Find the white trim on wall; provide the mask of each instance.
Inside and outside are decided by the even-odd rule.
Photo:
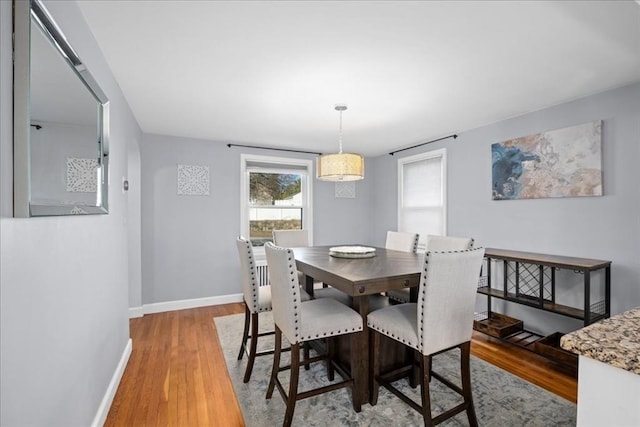
[[[132,350],[132,339],[129,338],[121,357],[103,398],[91,425],[93,427],[103,426],[107,418],[110,408],[130,357]]]
[[[207,306],[241,302],[243,301],[243,295],[241,294],[234,294],[185,300],[179,300],[148,304],[144,304],[140,307],[135,307],[129,308],[129,318],[141,317],[148,314],[195,308]]]

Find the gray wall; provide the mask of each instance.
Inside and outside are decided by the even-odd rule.
[[[11,1],[0,1],[0,125],[0,202],[2,215],[0,219],[0,313],[0,361],[0,424],[4,426],[85,426],[92,423],[129,339],[128,302],[127,199],[120,189],[120,182],[127,169],[127,146],[140,137],[140,131],[75,2],[46,1],[47,5],[69,40],[111,100],[110,215],[21,219],[11,218],[12,206],[12,128]]]
[[[127,231],[128,238],[129,274],[129,307],[141,307],[141,301],[142,278],[141,261],[142,252],[141,245],[141,189],[140,138],[135,138],[128,146],[128,154],[127,173],[126,177],[129,183],[129,190],[126,191],[128,204]]]
[[[612,313],[616,313],[640,305],[640,267],[638,263],[640,228],[640,190],[630,175],[639,159],[640,83],[461,133],[457,139],[435,143],[394,156],[385,155],[367,160],[367,178],[357,184],[357,199],[334,199],[334,184],[314,180],[314,243],[320,244],[359,243],[383,246],[386,230],[397,229],[397,158],[439,148],[447,148],[448,196],[448,235],[473,236],[482,246],[609,260],[613,261]],[[142,230],[142,304],[236,294],[240,292],[236,253],[231,243],[239,231],[240,153],[251,150],[226,147],[225,143],[145,134],[142,145],[142,214],[145,219]],[[516,137],[591,121],[603,119],[604,197],[491,201],[491,144]],[[212,193],[209,197],[176,196],[176,164],[210,165]],[[530,329],[544,333],[573,330],[581,326],[579,321],[511,304],[503,309],[509,314],[523,318]],[[581,307],[583,297],[581,277],[570,272],[559,272],[558,302]],[[283,156],[280,152],[253,150],[257,154]],[[601,274],[594,278],[595,291],[602,280]],[[478,310],[483,309],[483,301],[479,300]]]
[[[188,299],[195,299],[241,293],[239,266],[234,240],[240,233],[240,153],[248,153],[286,157],[312,158],[316,156],[269,151],[229,148],[222,142],[153,135],[144,135],[141,147],[142,193],[142,303],[147,304]],[[371,239],[370,178],[357,183],[357,197],[353,199],[335,199],[334,184],[320,181],[313,178],[314,244],[369,243]],[[178,196],[176,188],[177,164],[210,166],[210,196]]]
[[[448,195],[448,235],[474,236],[478,244],[489,247],[608,260],[612,260],[612,312],[617,313],[640,305],[640,187],[634,174],[640,162],[640,84],[635,84],[461,133],[457,139],[432,144],[403,153],[410,155],[443,147],[447,148]],[[603,140],[604,196],[598,197],[491,201],[491,144],[512,138],[587,122],[603,119]],[[375,215],[373,222],[376,236],[397,225],[397,155],[374,158],[371,174],[375,183],[374,209]],[[581,323],[563,317],[510,304],[506,311],[521,317],[531,329],[548,332],[576,329]],[[582,291],[580,283],[569,282],[566,289],[559,288],[564,298],[570,299]],[[574,298],[577,302],[580,308],[580,298]]]
[[[44,122],[37,122],[43,126],[39,129],[31,127],[30,142],[32,148],[31,157],[31,182],[32,190],[31,194],[32,200],[40,203],[54,200],[95,205],[96,201],[96,192],[67,192],[67,158],[98,159],[98,153],[97,144],[90,142],[96,139],[96,127],[83,126]]]

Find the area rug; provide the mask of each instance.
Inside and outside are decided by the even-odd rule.
[[[472,356],[471,362],[473,395],[479,426],[576,426],[576,405]],[[282,426],[285,409],[283,400],[276,389],[270,401],[265,399],[273,356],[257,357],[251,379],[247,384],[242,383],[247,357],[238,362],[237,357],[241,340],[244,314],[214,318],[228,370],[247,426],[251,427]],[[361,413],[354,412],[349,389],[341,389],[296,402],[293,425],[314,427],[327,426],[385,426],[422,426],[424,421],[420,415],[385,389],[380,387],[378,405],[363,404]],[[460,397],[434,379],[431,384],[432,408],[435,415],[460,402]],[[459,352],[453,351],[434,357],[433,370],[459,383]],[[308,371],[301,370],[300,381],[300,391],[327,384],[326,369],[324,363],[317,363]],[[444,426],[465,426],[469,423],[464,412],[440,424]],[[406,380],[399,380],[396,384],[402,391],[412,395],[419,402],[419,388],[412,389]],[[273,329],[272,313],[262,313],[260,318],[261,330]],[[272,336],[259,339],[260,348],[273,348]],[[278,376],[287,388],[288,370]],[[287,363],[288,353],[283,353],[282,364]],[[336,372],[336,382],[341,379]]]

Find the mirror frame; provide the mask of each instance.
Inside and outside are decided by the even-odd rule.
[[[24,1],[14,0],[14,156],[14,217],[50,216],[88,214],[108,214],[109,150],[108,146],[109,136],[109,100],[89,71],[79,58],[50,14],[40,0],[32,0]],[[70,71],[75,73],[94,98],[98,107],[97,152],[98,167],[96,201],[95,205],[79,203],[71,203],[61,200],[49,203],[34,203],[31,199],[31,152],[30,81],[31,75],[30,58],[31,50],[30,46],[32,25],[38,25],[45,35],[54,45],[70,67]]]

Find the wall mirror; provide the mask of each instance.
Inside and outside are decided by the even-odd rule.
[[[40,0],[14,1],[14,217],[65,215],[108,214],[108,99],[69,43],[61,30]]]

